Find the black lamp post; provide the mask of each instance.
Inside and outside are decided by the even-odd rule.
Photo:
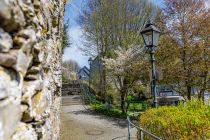
[[[92,61],[93,61],[91,57],[88,59],[89,67],[90,67],[89,70],[90,68],[89,75],[89,93],[90,91],[90,81],[91,77],[90,79],[91,69]]]
[[[158,104],[157,101],[156,84],[157,77],[156,76],[155,60],[154,55],[155,51],[155,47],[157,47],[159,39],[160,33],[160,32],[149,20],[148,22],[143,30],[140,32],[143,38],[144,42],[147,48],[148,47],[150,51],[151,62],[152,68],[152,75],[151,88],[151,92],[153,96],[154,99],[153,100],[154,105],[157,109]]]

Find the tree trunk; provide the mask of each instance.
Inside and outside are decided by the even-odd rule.
[[[128,80],[127,82],[126,77],[123,81],[120,92],[121,96],[121,108],[122,114],[126,114],[127,112],[126,103],[127,97],[127,93],[128,89],[127,91],[128,86],[127,88]]]
[[[198,99],[201,99],[202,95],[201,97],[202,91],[203,90],[199,91],[198,95]]]
[[[191,91],[192,87],[191,86],[187,86],[187,99],[190,100],[191,100]]]
[[[102,92],[103,101],[105,104],[106,100],[106,72],[104,64],[102,67],[102,88],[101,92]]]
[[[126,113],[125,100],[125,95],[123,89],[121,92],[121,108],[122,114],[125,114]]]
[[[205,72],[204,78],[203,76],[202,79],[203,77],[202,81],[203,79],[202,88],[200,91],[198,95],[198,98],[203,100],[204,102],[204,95],[205,91],[207,88],[207,76],[208,72]]]
[[[99,52],[98,58],[99,72],[99,93],[100,91],[99,95],[101,98],[103,94],[102,93],[102,87],[103,83],[102,78],[102,72],[101,61],[101,57]]]

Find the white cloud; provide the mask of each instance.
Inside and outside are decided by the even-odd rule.
[[[71,42],[72,43],[70,47],[66,48],[64,51],[63,57],[63,61],[70,60],[70,59],[78,62],[78,63],[81,67],[84,66],[88,66],[88,59],[89,57],[84,55],[82,51],[78,48],[81,47],[83,45],[82,42],[82,30],[79,26],[75,26],[69,29],[69,35]]]

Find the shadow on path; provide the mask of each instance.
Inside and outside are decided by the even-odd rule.
[[[127,119],[125,119],[115,118],[103,115],[92,110],[88,109],[84,110],[81,110],[69,112],[68,113],[72,114],[70,113],[77,115],[88,115],[94,117],[96,119],[104,120],[109,121],[112,125],[122,128],[127,128],[128,124],[127,126]]]
[[[61,122],[61,140],[127,140],[127,120],[125,119],[120,119],[107,116],[103,115],[92,110],[88,109],[88,107],[81,104],[83,103],[78,99],[82,99],[80,97],[76,96],[71,96],[69,97],[65,97],[62,99],[62,103]],[[134,131],[132,136],[135,140],[136,138],[136,131]],[[76,104],[74,103],[77,102]]]

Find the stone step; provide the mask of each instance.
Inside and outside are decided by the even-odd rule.
[[[72,98],[68,99],[62,99],[62,101],[76,101],[81,100],[81,98],[77,98],[73,99]]]
[[[62,97],[62,103],[61,101],[62,105],[63,106],[77,105],[81,105],[82,104],[82,100],[80,96],[78,95],[74,95],[72,96],[68,96]]]
[[[67,96],[65,97],[63,97],[62,100],[66,100],[77,99],[82,99],[79,97],[69,98],[69,96]],[[70,95],[70,96],[74,96],[75,95]]]
[[[82,103],[70,103],[68,104],[62,104],[62,106],[66,106],[77,105],[82,105]]]
[[[62,100],[62,103],[65,102],[63,103],[68,102],[81,102],[83,100],[80,99],[78,100]]]
[[[62,92],[62,94],[66,94],[65,93],[72,95],[79,95],[81,93],[79,92]]]
[[[82,101],[78,102],[62,102],[62,106],[64,104],[82,104]]]
[[[75,100],[73,101],[62,101],[62,104],[81,104],[82,102],[82,100],[76,100],[78,101]]]
[[[82,103],[82,101],[72,101],[74,102],[70,101],[69,102],[65,101],[67,102],[62,102],[62,104],[69,103]]]
[[[76,103],[82,103],[82,101],[78,102],[62,102],[62,104],[76,104],[74,103],[78,104]]]
[[[70,88],[68,89],[63,89],[60,91],[81,91],[81,89],[79,88],[73,88],[75,89]]]

